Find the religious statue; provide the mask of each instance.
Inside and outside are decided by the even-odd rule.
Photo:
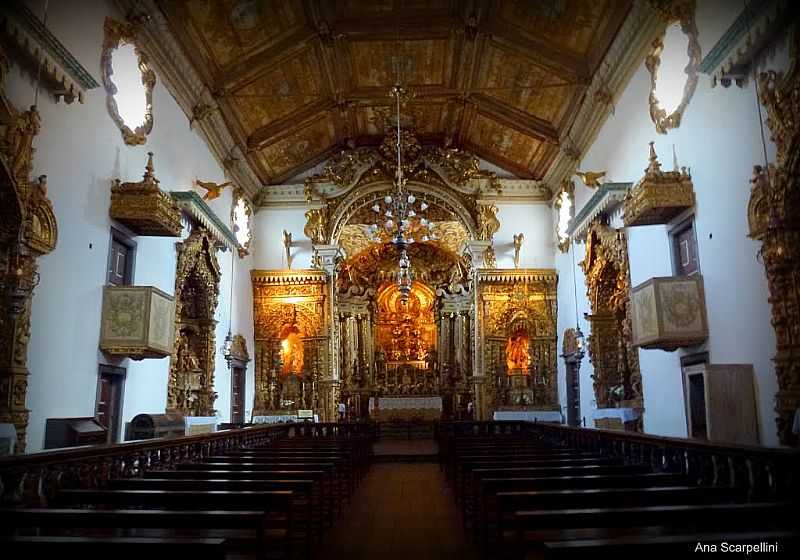
[[[195,184],[207,191],[202,200],[213,200],[220,197],[224,188],[232,185],[231,181],[220,184],[212,182],[202,181],[196,178]]]
[[[311,240],[313,244],[324,244],[326,240],[327,220],[327,213],[325,208],[307,210],[309,211],[305,212],[306,224],[304,230],[305,235]]]
[[[287,231],[288,230],[283,230],[283,242],[285,250],[287,269],[291,269],[292,257],[291,259],[290,249],[292,242],[292,233]]]
[[[180,372],[192,372],[201,370],[198,357],[192,349],[188,335],[183,331],[179,336],[176,355],[176,369]]]
[[[497,265],[495,253],[493,248],[490,244],[485,250],[483,255],[484,259],[484,264],[483,262],[485,268],[494,269]]]
[[[523,232],[513,236],[514,252],[514,267],[519,269],[520,259],[520,254],[521,248],[524,240],[524,236]]]
[[[520,370],[527,371],[530,358],[528,350],[529,348],[529,339],[527,334],[523,331],[516,331],[509,339],[506,346],[506,362],[509,373],[514,370]]]
[[[493,235],[498,231],[500,224],[497,214],[499,210],[497,206],[493,204],[482,204],[478,206],[477,218],[478,230],[478,239],[487,241],[491,241],[493,239]]]

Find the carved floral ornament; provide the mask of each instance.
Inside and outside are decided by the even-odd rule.
[[[655,39],[645,60],[645,64],[651,76],[651,86],[649,96],[649,111],[657,132],[664,134],[670,129],[679,128],[682,116],[695,91],[698,81],[698,72],[701,59],[701,50],[698,39],[698,33],[694,16],[695,0],[674,0],[658,3],[658,11],[666,22],[665,30]],[[680,56],[672,50],[679,47],[681,32],[687,41],[685,67],[682,58],[673,60],[672,55]],[[676,79],[684,79],[681,98],[677,98],[677,92],[669,92],[670,88],[677,88]],[[671,103],[669,98],[676,98]],[[682,71],[677,70],[680,64]]]
[[[106,103],[110,116],[120,130],[125,144],[133,146],[145,144],[147,135],[151,132],[153,124],[152,103],[152,94],[156,79],[155,74],[149,65],[148,59],[136,42],[136,30],[138,22],[121,22],[106,17],[104,28],[105,33],[101,57],[101,71],[102,81],[107,94]],[[120,91],[119,86],[113,79],[115,72],[114,53],[122,58],[125,46],[132,46],[138,65],[138,71],[141,80],[143,100],[138,98],[135,101],[137,108],[141,107],[142,114],[126,120],[128,100],[140,95],[132,91]],[[118,79],[128,74],[123,69],[117,68]],[[125,106],[121,106],[123,95],[125,99]],[[140,118],[142,122],[132,122]]]

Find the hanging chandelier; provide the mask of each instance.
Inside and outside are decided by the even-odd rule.
[[[402,168],[401,105],[401,99],[407,95],[406,91],[399,83],[390,89],[390,95],[395,98],[397,114],[396,131],[396,171],[393,183],[393,190],[383,196],[383,205],[377,201],[371,208],[383,221],[382,227],[375,223],[366,228],[367,237],[374,242],[388,241],[396,248],[399,254],[398,269],[396,279],[402,302],[407,303],[410,295],[414,276],[408,252],[409,246],[417,241],[426,242],[438,239],[434,230],[436,225],[421,215],[429,206],[424,200],[420,200],[408,191]]]

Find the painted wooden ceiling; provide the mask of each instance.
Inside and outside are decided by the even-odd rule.
[[[463,148],[521,178],[542,178],[558,152],[558,142],[583,98],[583,93],[629,9],[628,0],[256,0],[162,0],[159,5],[193,64],[217,99],[226,122],[264,184],[279,184],[344,148],[379,143],[395,119],[389,88],[399,80],[413,94],[403,110],[402,125],[413,127],[423,142]]]

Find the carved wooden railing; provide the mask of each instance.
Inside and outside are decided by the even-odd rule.
[[[462,437],[470,435],[491,435],[525,433],[548,445],[595,452],[607,456],[622,457],[627,464],[647,464],[655,471],[683,473],[699,484],[743,489],[750,498],[776,498],[796,500],[800,498],[800,451],[795,449],[732,445],[723,445],[681,438],[672,438],[628,432],[579,428],[543,423],[518,422],[459,422],[440,425],[442,440],[451,437]]]
[[[292,425],[281,425],[257,426],[241,429],[167,439],[157,439],[118,444],[67,449],[0,458],[0,500],[4,503],[22,503],[26,505],[44,505],[60,488],[102,488],[112,479],[136,477],[149,470],[168,470],[180,463],[202,460],[207,457],[247,446],[265,446],[276,439],[291,436]]]

